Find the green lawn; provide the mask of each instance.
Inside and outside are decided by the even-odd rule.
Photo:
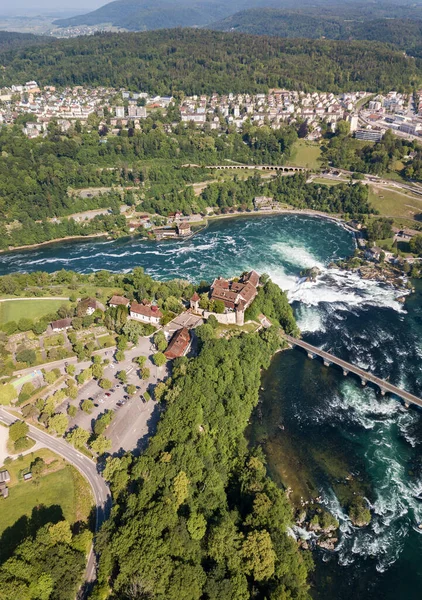
[[[292,157],[287,164],[293,166],[297,166],[306,167],[310,169],[320,169],[320,164],[318,159],[321,155],[320,145],[316,142],[311,142],[303,140],[298,140],[293,148]]]
[[[55,313],[59,307],[67,302],[64,300],[12,300],[0,303],[0,324],[6,323],[10,321],[14,321],[18,322],[21,318],[27,318],[35,320],[40,318],[50,313]]]
[[[422,197],[415,196],[410,193],[399,193],[393,189],[377,188],[373,186],[369,186],[369,199],[371,203],[380,213],[382,215],[394,217],[400,217],[413,220],[415,216],[422,213]]]
[[[9,489],[9,498],[0,500],[0,535],[24,515],[30,517],[34,508],[42,506],[52,514],[56,514],[61,509],[64,517],[71,523],[81,520],[86,521],[93,503],[89,485],[79,472],[49,450],[41,450],[26,456],[21,460],[16,460],[6,466],[10,473],[12,479]],[[47,472],[39,478],[26,482],[18,479],[20,471],[28,468],[33,460],[39,456],[48,461],[52,461],[49,466],[51,472]]]

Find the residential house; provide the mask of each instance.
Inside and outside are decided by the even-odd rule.
[[[105,307],[100,303],[96,300],[91,298],[87,298],[80,301],[77,307],[77,314],[79,317],[88,316],[92,315],[96,310],[100,310],[104,311]]]
[[[51,329],[56,332],[64,331],[72,327],[72,319],[70,318],[64,318],[66,319],[62,319],[52,322],[51,325]]]
[[[136,302],[132,302],[130,308],[130,318],[144,323],[148,323],[153,325],[158,326],[163,315],[157,306],[150,303],[145,300],[140,304]]]
[[[115,295],[110,299],[109,304],[110,307],[115,307],[122,306],[129,307],[130,303],[130,300],[125,297]]]

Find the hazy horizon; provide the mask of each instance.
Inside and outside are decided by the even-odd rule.
[[[78,12],[83,13],[94,10],[107,3],[108,0],[15,0],[12,2],[7,2],[0,0],[0,16],[29,16],[56,13],[60,14],[65,12],[72,13]]]

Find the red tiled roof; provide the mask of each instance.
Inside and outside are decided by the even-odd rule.
[[[164,353],[167,358],[171,360],[180,357],[184,355],[190,343],[190,334],[188,328],[182,328],[176,332],[171,340],[169,345],[167,349]]]
[[[192,297],[191,300],[194,302],[196,302],[200,300],[200,298],[199,294],[195,291],[195,292]]]
[[[130,307],[130,311],[136,314],[139,314],[150,318],[153,317],[157,318],[161,318],[163,315],[157,306],[153,305],[143,304],[139,304],[133,301]]]

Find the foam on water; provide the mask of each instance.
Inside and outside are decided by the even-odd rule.
[[[272,251],[280,256],[280,259],[285,263],[296,266],[302,269],[316,267],[322,269],[324,266],[310,250],[301,245],[285,242],[277,242],[271,245]]]

